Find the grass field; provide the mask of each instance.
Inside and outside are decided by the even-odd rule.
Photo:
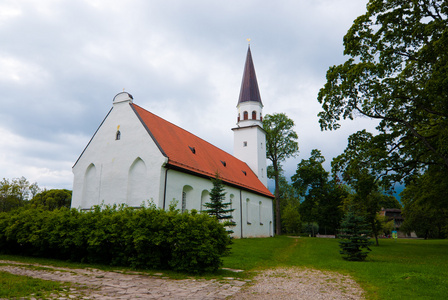
[[[0,299],[14,299],[22,297],[28,297],[32,294],[34,298],[41,299],[45,298],[51,294],[59,294],[67,289],[67,285],[61,283],[37,279],[30,278],[23,276],[19,276],[15,275],[5,272],[0,272]]]
[[[269,239],[249,239],[235,240],[232,255],[225,258],[224,263],[225,267],[249,270],[268,268],[279,266],[296,266],[335,271],[345,274],[349,274],[361,285],[369,299],[448,299],[448,240],[413,240],[407,239],[389,240],[380,240],[380,247],[372,246],[372,251],[365,262],[349,262],[342,259],[339,253],[338,240],[334,239],[304,238],[295,239],[282,236]]]
[[[380,240],[380,247],[372,246],[372,251],[365,262],[349,262],[342,259],[339,253],[338,240],[334,239],[304,238],[291,238],[283,236],[273,238],[257,239],[237,239],[232,246],[232,254],[224,259],[224,267],[249,271],[242,274],[234,274],[230,276],[250,276],[250,271],[260,270],[268,268],[290,266],[305,267],[323,270],[335,271],[344,274],[349,274],[357,281],[366,292],[366,296],[371,299],[448,299],[448,240],[410,240],[406,239],[390,240]],[[24,297],[31,294],[46,295],[52,291],[59,292],[67,287],[60,284],[0,272],[0,298]],[[116,267],[81,264],[45,259],[0,255],[0,259],[73,268],[92,267],[108,270],[121,269]],[[183,278],[189,275],[163,271],[164,274],[173,278]],[[230,271],[222,271],[214,275],[207,274],[206,278],[228,276]]]

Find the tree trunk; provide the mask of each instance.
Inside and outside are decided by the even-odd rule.
[[[274,171],[275,185],[275,191],[276,211],[276,235],[281,235],[281,223],[280,208],[279,189],[279,180],[278,167],[277,162],[273,162]]]
[[[372,227],[372,233],[374,234],[376,243],[376,246],[379,246],[378,236],[377,233],[377,229],[375,224],[375,220],[374,220],[371,225]]]

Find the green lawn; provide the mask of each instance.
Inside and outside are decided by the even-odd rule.
[[[407,239],[389,240],[380,240],[380,247],[373,246],[372,251],[365,262],[349,262],[342,259],[339,253],[338,240],[334,239],[304,238],[295,239],[281,236],[276,238],[258,239],[247,239],[235,240],[232,246],[232,254],[224,259],[224,267],[248,270],[252,270],[282,266],[300,266],[335,271],[345,274],[350,274],[364,289],[367,293],[367,297],[373,299],[446,299],[448,295],[448,240],[411,240]]]
[[[34,298],[43,299],[52,294],[58,294],[56,295],[64,294],[64,291],[68,290],[68,285],[57,282],[55,282],[44,280],[36,279],[24,276],[19,276],[15,275],[5,272],[0,272],[0,299],[13,299],[21,297],[30,297],[32,294]]]
[[[290,238],[283,236],[273,238],[255,239],[235,239],[232,248],[232,254],[224,259],[224,267],[251,271],[282,266],[294,266],[336,271],[345,274],[350,274],[361,286],[366,292],[366,296],[371,299],[446,299],[448,294],[448,240],[380,240],[380,247],[372,246],[372,251],[365,262],[349,262],[342,259],[339,253],[338,240],[334,239],[304,238]],[[0,298],[23,297],[31,294],[46,295],[52,291],[56,293],[66,290],[67,285],[51,282],[0,272]],[[105,270],[127,269],[122,268],[75,263],[46,259],[4,255],[0,255],[0,259],[11,260],[55,266],[76,268],[93,267]],[[250,272],[233,274],[229,271],[221,271],[216,274],[206,274],[203,278],[221,278],[225,276],[251,276]],[[189,274],[161,271],[171,278],[186,278]],[[149,275],[155,270],[147,270]]]

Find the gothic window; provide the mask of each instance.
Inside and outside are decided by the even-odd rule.
[[[257,119],[256,115],[257,115],[256,111],[253,111],[252,114],[252,119],[255,120]]]
[[[186,211],[186,202],[187,194],[184,190],[182,193],[182,213]]]
[[[186,185],[183,187],[182,194],[181,211],[184,212],[187,210],[187,206],[190,204],[191,206],[191,203],[188,203],[190,199],[191,195],[191,191],[194,189],[191,187],[192,186]]]
[[[117,129],[115,140],[120,140],[121,136],[121,132],[118,130]]]
[[[90,207],[99,203],[99,176],[98,178],[95,164],[91,163],[86,170],[84,178],[82,198],[82,207]]]
[[[142,159],[138,157],[134,161],[131,165],[128,171],[127,194],[127,204],[132,207],[137,207],[141,205],[145,201],[150,199],[147,193],[147,183],[149,180],[146,165]]]
[[[246,111],[244,111],[243,116],[244,120],[248,120],[248,112]]]
[[[200,211],[202,211],[206,209],[205,204],[206,203],[210,202],[210,194],[208,190],[203,190],[201,197],[201,204]]]

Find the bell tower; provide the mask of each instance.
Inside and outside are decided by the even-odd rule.
[[[237,108],[238,113],[237,118],[237,127],[233,128],[234,134],[234,156],[247,163],[252,170],[263,184],[267,187],[266,152],[266,139],[265,132],[262,125],[262,111],[263,105],[261,99],[250,48],[249,44],[244,70]]]

